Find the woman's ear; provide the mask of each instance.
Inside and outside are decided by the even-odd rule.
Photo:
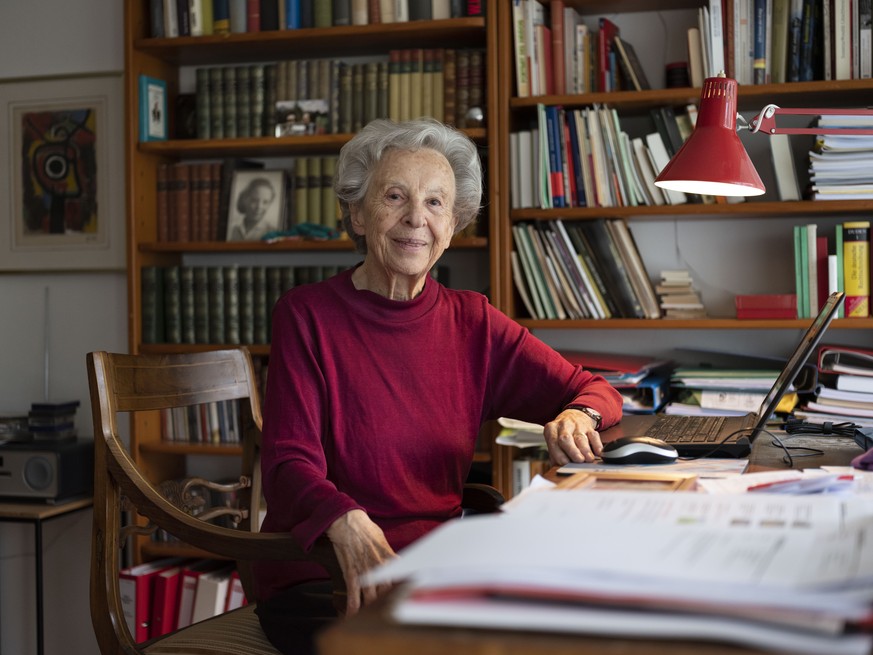
[[[360,203],[356,203],[349,206],[350,216],[350,222],[355,234],[360,235],[365,235],[365,224],[364,215]]]

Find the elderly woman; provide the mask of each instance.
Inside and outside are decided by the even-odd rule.
[[[602,451],[598,430],[620,420],[621,398],[603,379],[576,367],[489,304],[482,294],[445,288],[428,275],[455,235],[476,219],[482,194],[482,172],[475,145],[462,133],[427,119],[397,124],[381,120],[370,123],[341,150],[334,185],[343,213],[343,226],[364,256],[361,264],[326,281],[289,290],[273,309],[273,334],[265,399],[262,468],[268,512],[262,530],[292,532],[306,548],[324,533],[333,542],[348,586],[348,614],[374,599],[380,590],[360,587],[359,576],[448,519],[459,516],[463,486],[473,458],[476,439],[483,422],[503,415],[546,424],[546,440],[552,462],[590,461]],[[300,628],[288,619],[312,608],[322,571],[309,565],[262,563],[258,571],[259,615],[267,635],[283,652],[298,652],[285,640]]]

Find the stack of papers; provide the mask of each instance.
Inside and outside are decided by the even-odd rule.
[[[873,136],[842,134],[826,134],[817,137],[815,148],[809,153],[810,161],[809,171],[812,184],[813,198],[817,200],[848,200],[873,198],[873,174],[870,166],[873,161]],[[864,115],[844,115],[840,116],[823,116],[818,119],[817,126],[821,128],[835,127],[840,128],[853,127],[870,129],[873,125],[873,117]]]
[[[391,611],[395,620],[405,623],[545,631],[627,637],[682,638],[723,641],[780,652],[815,655],[868,655],[873,644],[873,552],[868,545],[873,537],[873,508],[868,497],[790,496],[763,494],[713,495],[589,490],[532,492],[513,505],[513,512],[450,522],[401,552],[400,556],[369,573],[369,583],[406,581]]]

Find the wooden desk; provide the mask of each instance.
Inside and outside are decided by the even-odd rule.
[[[720,643],[683,640],[668,640],[594,637],[589,635],[523,632],[488,629],[475,629],[402,625],[393,622],[386,614],[391,595],[350,619],[336,624],[324,632],[319,639],[319,654],[324,655],[410,655],[539,655],[687,655],[773,655],[769,651],[756,650]],[[794,463],[796,468],[811,468],[827,465],[846,465],[861,451],[851,439],[811,437],[787,437],[785,445],[806,446],[823,450],[823,454],[812,457],[796,457]],[[770,445],[771,437],[763,435],[755,441],[750,459],[750,470],[785,469],[789,466],[782,461],[783,449]]]
[[[42,531],[43,523],[47,520],[91,507],[93,502],[91,497],[86,497],[60,502],[56,504],[46,504],[39,502],[0,502],[0,522],[21,523],[30,523],[34,525],[34,535],[36,594],[37,654],[44,655],[44,630],[43,547]]]

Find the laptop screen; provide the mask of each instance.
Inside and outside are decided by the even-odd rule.
[[[758,419],[751,437],[757,436],[758,430],[766,428],[766,422],[774,412],[781,398],[794,381],[802,367],[807,361],[814,351],[844,298],[845,294],[841,292],[835,292],[830,295],[819,313],[805,333],[773,385],[764,399],[758,412]]]

